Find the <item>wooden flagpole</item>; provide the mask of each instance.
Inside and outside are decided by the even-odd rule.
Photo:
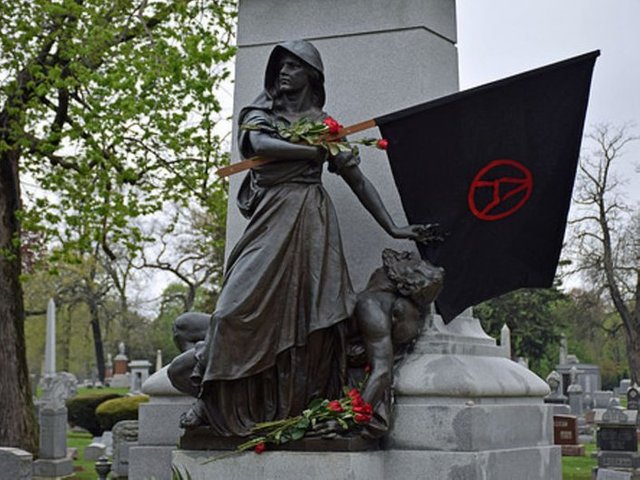
[[[256,167],[270,163],[276,160],[271,158],[257,157],[252,157],[252,158],[235,163],[221,168],[216,171],[217,175],[222,178],[250,169]],[[376,126],[375,120],[372,119],[354,124],[343,128],[337,133],[327,138],[328,141],[333,141],[351,134],[372,128]]]

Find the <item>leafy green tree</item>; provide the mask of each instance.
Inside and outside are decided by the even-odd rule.
[[[611,389],[619,384],[619,379],[629,376],[624,345],[624,335],[619,317],[610,307],[597,291],[589,290],[575,289],[568,293],[572,301],[562,304],[559,308],[559,315],[565,320],[569,351],[577,356],[582,362],[595,364],[600,367],[603,389]]]
[[[558,349],[565,322],[561,314],[560,307],[570,301],[563,293],[556,288],[549,289],[521,289],[484,302],[474,308],[474,313],[481,321],[488,334],[495,337],[499,337],[502,326],[506,323],[511,331],[512,355],[518,357],[524,357],[528,359],[531,369],[543,377],[551,371],[557,362]]]
[[[24,309],[21,279],[21,230],[42,231],[60,242],[60,259],[81,260],[99,250],[112,261],[116,261],[115,244],[134,254],[141,250],[145,235],[133,220],[160,211],[165,200],[177,203],[206,202],[212,191],[224,188],[211,173],[228,158],[216,129],[222,107],[215,95],[219,85],[229,74],[224,66],[233,54],[232,37],[235,4],[230,0],[203,2],[184,0],[119,0],[107,3],[100,0],[17,0],[0,4],[0,252],[0,365],[0,444],[36,451],[36,424],[32,411],[24,338]],[[20,178],[25,174],[53,194],[26,197],[30,209],[23,209]]]

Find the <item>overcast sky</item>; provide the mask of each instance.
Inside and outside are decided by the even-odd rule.
[[[631,122],[635,124],[634,132],[640,136],[640,0],[457,0],[458,46],[461,90],[597,49],[602,51],[596,63],[586,124],[586,131],[592,124],[603,123],[618,125]],[[620,165],[620,173],[629,180],[626,189],[631,201],[640,202],[640,140],[628,147]]]

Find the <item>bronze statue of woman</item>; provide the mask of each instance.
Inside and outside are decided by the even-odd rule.
[[[292,41],[276,45],[268,60],[263,91],[252,104],[240,110],[238,122],[253,128],[239,130],[239,147],[242,157],[262,156],[277,160],[250,171],[240,189],[238,203],[241,211],[249,220],[248,226],[229,257],[222,290],[210,321],[205,339],[173,362],[169,375],[176,387],[197,397],[196,405],[181,419],[185,428],[208,424],[220,436],[247,435],[254,424],[300,414],[312,398],[338,398],[345,380],[345,322],[354,310],[355,298],[344,257],[335,209],[321,182],[324,161],[330,172],[340,175],[382,228],[395,238],[420,240],[425,230],[422,226],[397,226],[390,217],[374,187],[360,170],[358,157],[346,152],[332,157],[323,147],[289,142],[275,134],[272,126],[306,119],[322,122],[328,115],[322,110],[325,100],[323,65],[316,47],[305,41]]]

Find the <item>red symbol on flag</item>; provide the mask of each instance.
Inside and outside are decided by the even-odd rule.
[[[472,182],[468,194],[468,204],[471,211],[477,218],[487,221],[495,221],[511,215],[521,208],[527,201],[532,193],[533,183],[531,172],[521,164],[513,160],[504,159],[491,161],[477,173]]]

